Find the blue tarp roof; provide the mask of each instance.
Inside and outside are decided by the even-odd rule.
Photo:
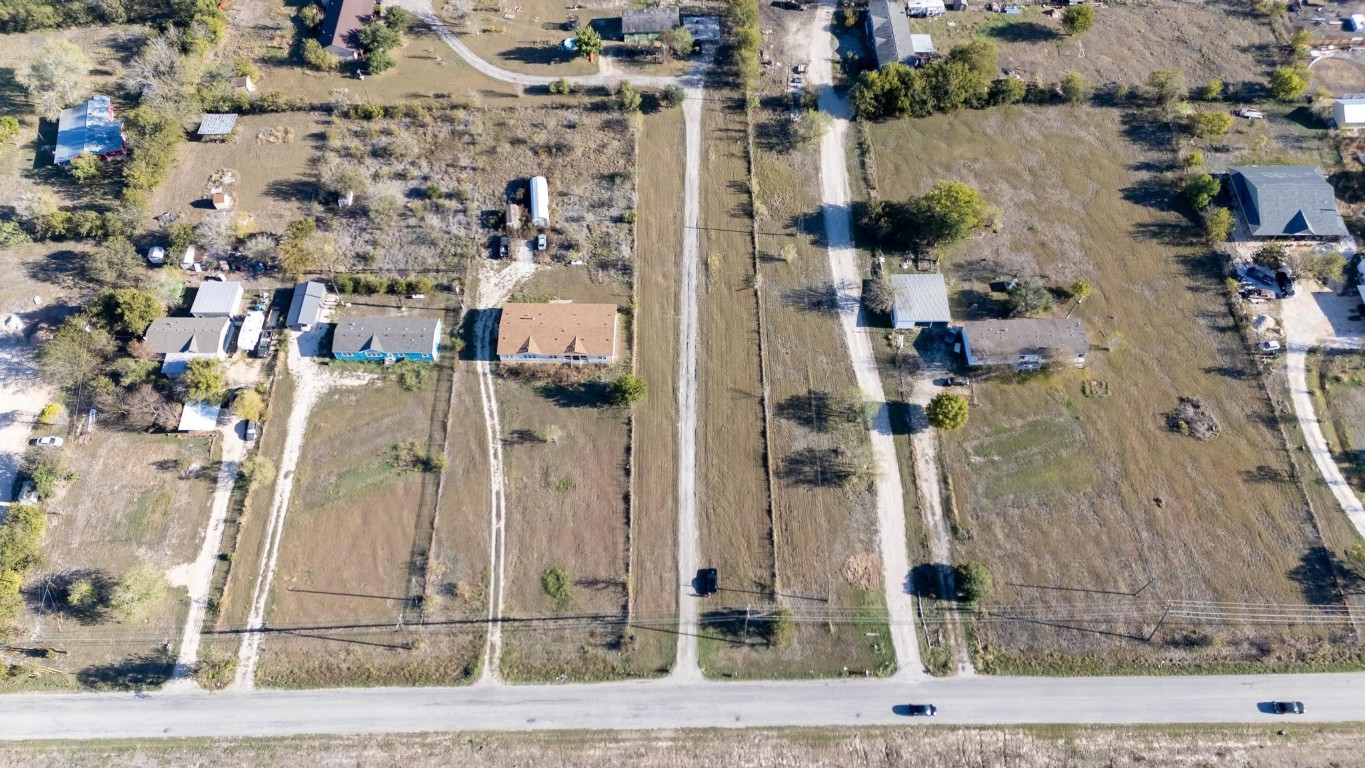
[[[79,155],[87,153],[102,156],[124,149],[123,122],[115,119],[109,96],[97,95],[83,103],[64,110],[60,115],[55,156],[55,163],[66,164]]]

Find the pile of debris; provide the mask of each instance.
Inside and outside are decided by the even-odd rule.
[[[1220,426],[1211,414],[1206,410],[1198,399],[1181,396],[1177,409],[1167,414],[1167,422],[1170,429],[1184,435],[1200,440],[1208,440],[1216,436],[1220,431]]]

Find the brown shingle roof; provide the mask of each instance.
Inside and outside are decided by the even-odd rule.
[[[543,355],[569,354],[595,356],[613,356],[615,349],[617,306],[609,304],[541,303],[509,303],[503,307],[500,321],[497,352],[498,356],[528,353]]]

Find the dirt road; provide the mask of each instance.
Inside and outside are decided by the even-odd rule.
[[[11,328],[0,328],[0,509],[11,501],[19,465],[35,418],[53,395],[45,384],[38,377],[32,350],[25,342],[17,316]]]

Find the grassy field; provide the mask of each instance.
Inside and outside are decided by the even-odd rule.
[[[1365,367],[1356,351],[1320,351],[1310,356],[1309,385],[1313,391],[1315,407],[1321,420],[1324,435],[1339,464],[1358,495],[1365,486]]]
[[[179,641],[185,613],[183,589],[173,589],[141,619],[123,622],[70,610],[64,602],[66,585],[80,579],[109,582],[140,561],[168,572],[196,557],[204,524],[208,518],[216,468],[208,438],[177,435],[151,435],[98,431],[90,443],[81,445],[70,439],[63,450],[65,467],[76,475],[47,505],[48,527],[42,544],[46,565],[32,573],[26,587],[30,605],[18,625],[16,648],[57,649],[50,658],[20,659],[6,653],[5,660],[36,665],[37,676],[0,678],[0,689],[126,686],[135,682],[154,685],[169,675],[171,655]]]
[[[1321,644],[1327,633],[1292,627],[1167,622],[1151,637],[1162,607],[1174,601],[1277,604],[1289,607],[1339,604],[1319,536],[1292,475],[1270,404],[1218,291],[1222,276],[1219,261],[1194,246],[1190,224],[1169,212],[1165,180],[1146,169],[1167,167],[1167,145],[1125,114],[1086,108],[1051,110],[1014,108],[871,126],[880,187],[912,195],[941,177],[971,182],[1003,213],[1001,231],[962,243],[942,253],[957,318],[992,316],[1000,308],[987,283],[1005,276],[1037,276],[1050,286],[1088,279],[1095,293],[1074,315],[1085,322],[1093,347],[1088,368],[1033,377],[992,379],[973,386],[974,411],[967,429],[944,440],[961,523],[957,557],[985,561],[995,578],[995,603],[1031,620],[976,624],[977,664],[982,671],[1119,670],[1158,663],[1169,670],[1248,662],[1290,666],[1335,653]],[[1219,421],[1221,434],[1203,443],[1168,430],[1165,416],[1182,396],[1198,397]],[[1107,384],[1109,396],[1083,395],[1088,380]],[[1098,611],[1125,611],[1125,616],[1100,620]]]
[[[1263,82],[1280,57],[1268,20],[1255,17],[1246,5],[1227,0],[1218,1],[1196,5],[1165,2],[1106,6],[1096,9],[1094,27],[1079,38],[1063,35],[1059,14],[1049,19],[1038,6],[1025,6],[1021,15],[994,14],[979,7],[964,13],[951,13],[932,19],[913,19],[912,30],[931,34],[937,52],[945,53],[954,46],[976,38],[993,40],[999,48],[1001,68],[1031,81],[1036,77],[1052,83],[1073,70],[1095,83],[1144,84],[1152,71],[1179,69],[1193,86],[1217,77],[1235,89],[1244,81]]]

